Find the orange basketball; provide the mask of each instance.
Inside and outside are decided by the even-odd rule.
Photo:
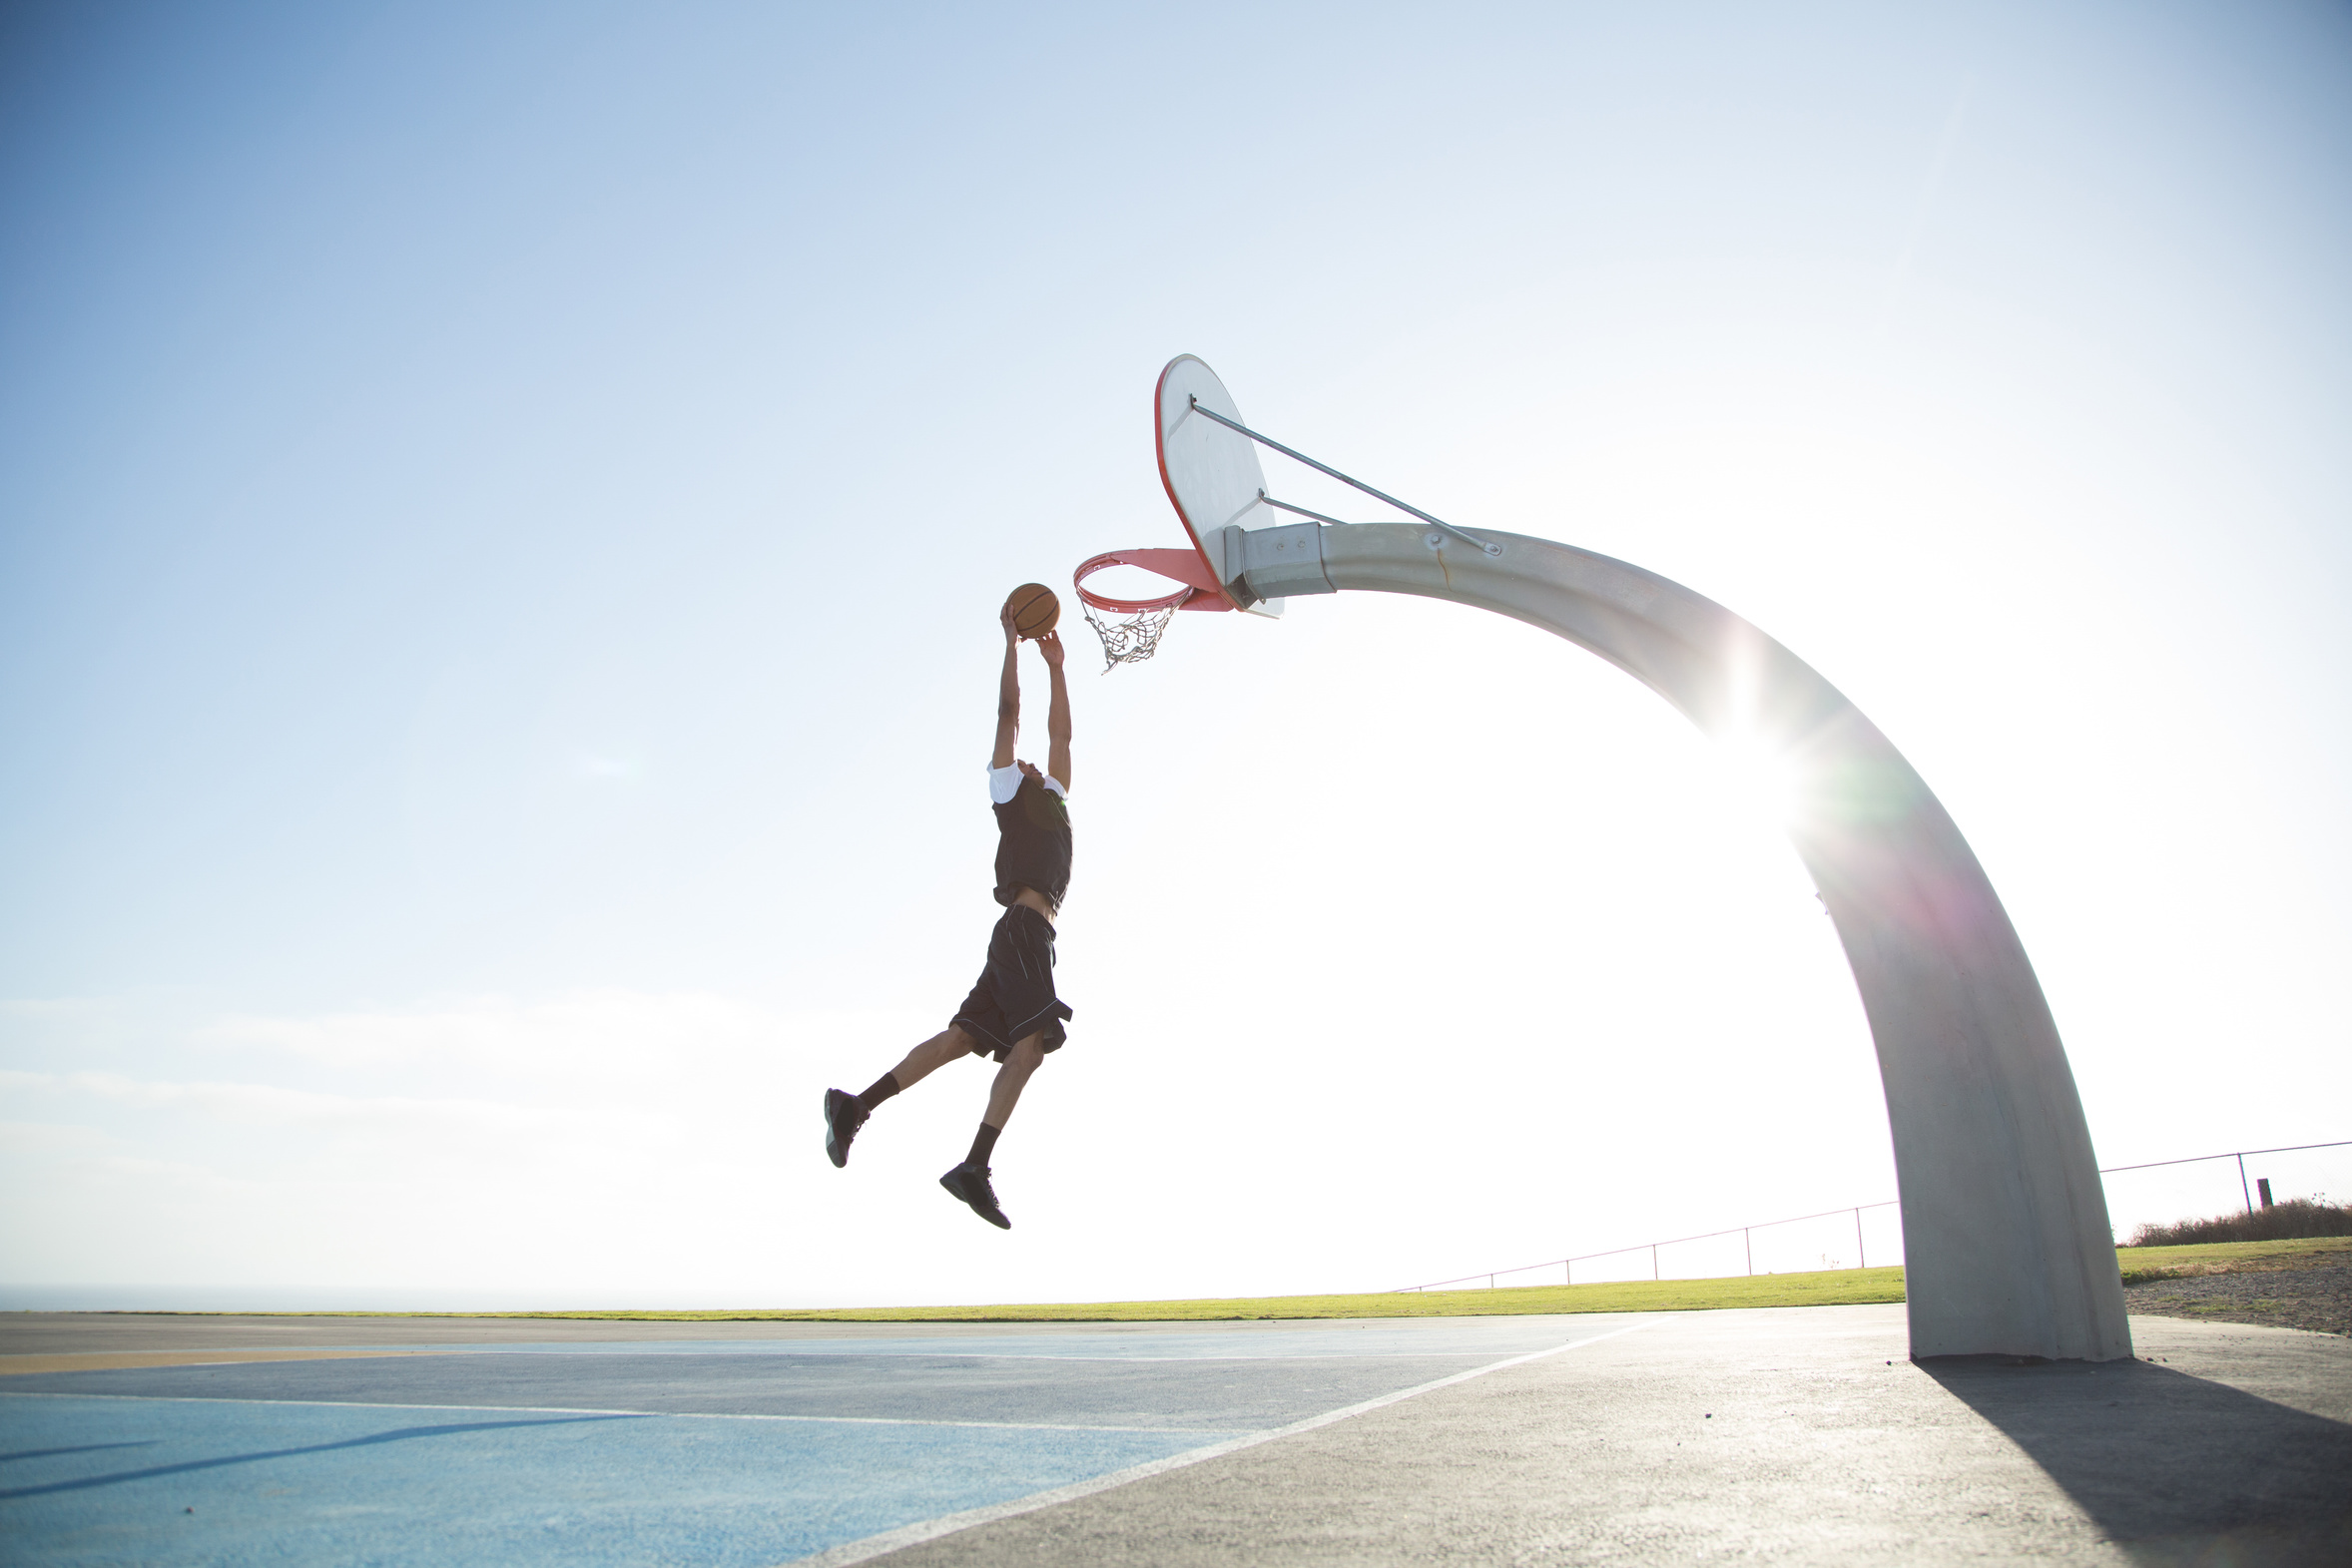
[[[1034,638],[1052,630],[1057,625],[1060,609],[1058,599],[1051,589],[1036,583],[1026,583],[1016,588],[1007,599],[1005,609],[1011,615],[1017,636],[1025,640]]]

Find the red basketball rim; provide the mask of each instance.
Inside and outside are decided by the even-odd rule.
[[[1128,559],[1129,555],[1147,553],[1114,551],[1097,555],[1083,562],[1074,573],[1073,587],[1082,601],[1096,609],[1123,615],[1151,613],[1180,607],[1199,590],[1189,585],[1180,585],[1174,593],[1150,600],[1124,600],[1096,593],[1085,586],[1085,581],[1090,575],[1109,567],[1126,565],[1149,571],[1157,569],[1142,562]]]

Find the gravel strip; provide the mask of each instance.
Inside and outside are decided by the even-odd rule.
[[[2325,1263],[2257,1272],[2237,1272],[2154,1281],[2124,1288],[2128,1312],[2298,1328],[2331,1334],[2352,1335],[2352,1259],[2331,1257]]]

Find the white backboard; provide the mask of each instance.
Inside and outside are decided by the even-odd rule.
[[[1171,360],[1162,372],[1155,394],[1157,449],[1162,482],[1196,549],[1229,600],[1237,606],[1260,614],[1280,615],[1283,601],[1270,600],[1241,607],[1231,587],[1242,569],[1239,558],[1227,561],[1225,529],[1263,527],[1282,519],[1262,503],[1266,483],[1254,443],[1238,432],[1196,414],[1193,401],[1241,423],[1242,415],[1216,374],[1202,360],[1188,353]]]

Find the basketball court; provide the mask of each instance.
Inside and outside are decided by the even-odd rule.
[[[381,1560],[391,1542],[416,1562],[780,1563],[936,1520],[1262,1439],[1345,1410],[1637,1325],[1630,1319],[1456,1319],[1326,1324],[1024,1325],[642,1324],[413,1320],[96,1318],[123,1348],[91,1353],[91,1322],[18,1316],[6,1322],[8,1350],[50,1335],[50,1355],[8,1357],[25,1371],[0,1385],[9,1467],[0,1496],[13,1546],[40,1561]]]
[[[49,1564],[292,1560],[437,1564],[1261,1563],[1583,1561],[1683,1562],[1735,1555],[1860,1562],[2029,1557],[2089,1562],[2341,1560],[2352,1539],[2352,1343],[2293,1331],[2136,1318],[2144,1360],[2106,1363],[1907,1362],[1901,1307],[1861,1307],[1677,1314],[1325,1322],[996,1325],[534,1322],[448,1319],[224,1319],[13,1314],[2,1327],[0,1526],[11,1561]]]
[[[1713,1312],[1293,1322],[925,1325],[33,1316],[0,1321],[1,1527],[12,1560],[41,1563],[305,1561],[488,1564],[1655,1562],[1746,1556],[1865,1562],[1962,1559],[2300,1562],[2352,1560],[2352,1345],[2304,1332],[2126,1317],[2081,1103],[2037,978],[1985,872],[1924,782],[1859,711],[1796,656],[1720,605],[1641,569],[1547,540],[1450,524],[1253,430],[1205,363],[1180,355],[1153,392],[1160,476],[1190,545],[1116,550],[1083,561],[1072,584],[1111,666],[1152,657],[1179,611],[1282,613],[1289,597],[1371,590],[1443,599],[1538,625],[1617,664],[1713,735],[1781,748],[1806,784],[1787,827],[1847,948],[1879,1048],[1905,1216],[1906,1305]],[[1344,521],[1270,495],[1261,446],[1412,520]],[[1053,631],[1056,598],[1029,582],[1004,607],[1008,640]],[[1117,598],[1087,584],[1111,567],[1155,573],[1172,586],[1157,597]]]

